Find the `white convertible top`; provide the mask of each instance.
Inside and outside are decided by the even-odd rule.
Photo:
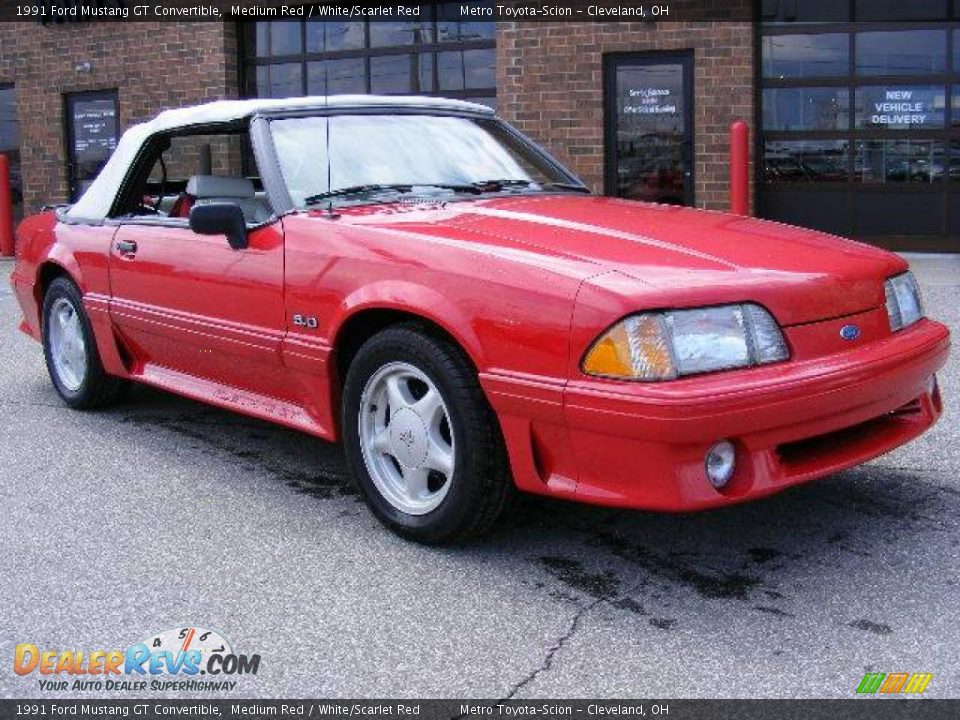
[[[76,203],[66,213],[68,217],[79,220],[100,221],[106,217],[129,167],[147,139],[155,134],[193,126],[232,122],[250,117],[258,112],[305,108],[342,108],[365,107],[440,109],[466,111],[493,115],[495,111],[483,105],[439,97],[356,95],[339,95],[335,96],[314,96],[274,99],[226,100],[164,111],[148,122],[132,126],[124,132],[110,158],[97,177]]]

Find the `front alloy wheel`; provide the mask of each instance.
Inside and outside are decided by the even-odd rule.
[[[475,370],[461,349],[421,323],[411,322],[390,327],[366,341],[351,362],[343,387],[342,424],[348,466],[370,508],[379,520],[400,535],[419,542],[435,544],[457,541],[483,532],[496,521],[513,490],[499,424],[480,387]]]
[[[448,410],[438,389],[428,376],[408,362],[387,363],[370,378],[362,394],[358,422],[361,446],[366,467],[378,491],[396,510],[413,515],[423,515],[437,508],[446,496],[454,474],[456,450]]]

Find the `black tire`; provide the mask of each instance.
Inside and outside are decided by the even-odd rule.
[[[107,374],[102,365],[89,319],[84,309],[80,291],[72,281],[64,277],[58,277],[51,282],[44,296],[42,323],[42,334],[44,354],[49,375],[56,390],[65,403],[75,409],[92,409],[113,403],[124,395],[130,385],[126,380]],[[52,356],[50,337],[50,312],[58,301],[66,301],[72,306],[79,322],[83,338],[86,359],[82,382],[75,388],[68,387],[60,376]]]
[[[348,467],[370,509],[383,524],[402,537],[420,543],[435,545],[459,542],[484,533],[497,521],[515,490],[498,421],[487,401],[472,366],[460,348],[418,323],[410,322],[389,327],[371,338],[361,346],[350,366],[344,383],[341,421]],[[362,394],[369,380],[381,367],[394,362],[410,363],[429,378],[439,391],[446,406],[457,447],[449,489],[439,506],[425,514],[413,515],[402,511],[389,502],[378,490],[367,468],[361,446],[360,413]]]

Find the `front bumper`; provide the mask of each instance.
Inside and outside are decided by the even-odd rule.
[[[34,339],[39,341],[41,338],[39,316],[39,309],[33,281],[26,277],[25,278],[16,265],[10,277],[10,284],[21,308],[23,317],[17,328]]]
[[[526,424],[515,422],[519,403],[494,399],[509,415],[501,417],[518,485],[523,489],[596,504],[667,511],[687,511],[751,500],[857,465],[889,451],[917,437],[936,422],[943,410],[939,391],[931,381],[947,359],[950,332],[939,323],[923,319],[911,328],[851,350],[759,368],[707,375],[664,383],[635,383],[583,378],[567,385],[563,400],[564,431],[551,427],[543,413]],[[722,491],[714,488],[705,476],[704,457],[711,445],[726,438],[737,446],[737,470]],[[553,472],[564,464],[562,442],[569,445],[570,472]],[[532,473],[525,473],[522,447],[530,447]],[[530,434],[521,441],[515,434],[525,427]]]

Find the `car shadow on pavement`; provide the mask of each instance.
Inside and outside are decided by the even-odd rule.
[[[932,534],[941,534],[940,544],[947,544],[955,534],[960,498],[958,491],[928,482],[919,474],[907,470],[868,465],[747,504],[684,515],[606,509],[527,497],[486,542],[486,553],[515,552],[518,539],[523,540],[542,569],[555,580],[553,594],[581,604],[585,601],[604,601],[617,608],[648,616],[652,626],[669,631],[677,620],[646,608],[645,597],[659,600],[683,590],[693,601],[726,600],[743,602],[752,611],[787,619],[802,611],[813,582],[822,588],[847,583],[862,572],[901,575],[938,544]],[[850,627],[881,635],[891,633],[889,625],[866,618],[852,620]]]
[[[960,492],[914,470],[872,464],[747,504],[690,514],[666,514],[601,508],[529,496],[521,497],[490,535],[457,548],[423,548],[424,557],[482,566],[484,571],[525,558],[530,583],[557,600],[583,608],[599,603],[644,617],[658,630],[672,630],[679,619],[663,612],[663,598],[676,595],[679,588],[692,601],[723,600],[742,602],[749,609],[772,618],[793,618],[808,598],[812,578],[825,585],[869,567],[906,567],[941,534],[955,535],[960,509]],[[277,479],[312,501],[360,503],[360,498],[346,471],[340,445],[314,440],[301,433],[138,386],[130,402],[112,411],[122,423],[170,431],[180,437],[179,452],[204,454]],[[891,633],[889,625],[866,617],[852,620],[849,627],[880,635]],[[353,522],[357,512],[342,512],[344,523]]]

